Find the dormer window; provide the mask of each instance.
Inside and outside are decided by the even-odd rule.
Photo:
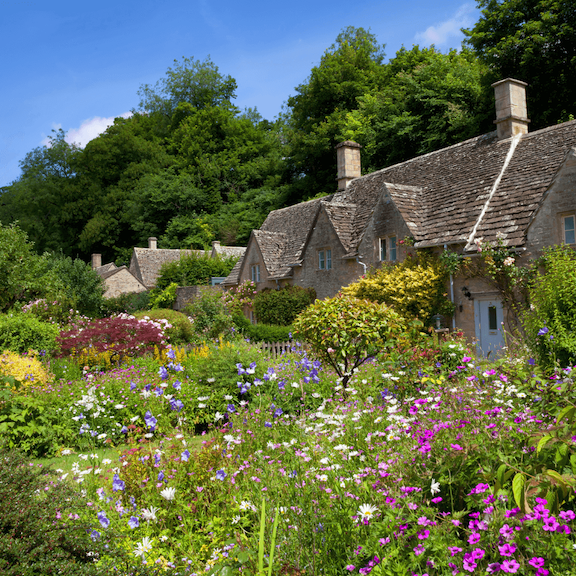
[[[318,251],[318,266],[320,270],[328,270],[332,269],[331,249],[326,249]]]
[[[388,237],[384,237],[379,239],[380,259],[382,261],[397,261],[397,247],[396,236],[390,236]]]
[[[258,265],[254,265],[252,266],[251,267],[251,278],[253,282],[257,283],[261,281],[260,276],[260,266]]]
[[[570,215],[563,218],[563,239],[565,244],[576,244],[576,230],[575,226],[576,222],[576,218],[575,215]]]

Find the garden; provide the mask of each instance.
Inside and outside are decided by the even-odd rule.
[[[546,576],[575,574],[576,410],[573,369],[576,359],[573,330],[576,320],[576,259],[571,251],[556,247],[540,262],[538,275],[527,279],[521,336],[511,334],[504,354],[489,360],[479,357],[458,331],[442,338],[426,328],[430,310],[436,309],[442,294],[433,289],[429,303],[419,295],[419,319],[409,313],[408,295],[397,307],[356,295],[366,281],[373,287],[391,271],[377,272],[337,297],[313,303],[289,321],[292,349],[277,359],[269,356],[235,324],[223,320],[249,304],[251,285],[218,299],[209,291],[184,318],[159,309],[97,317],[44,298],[29,302],[27,292],[5,302],[0,321],[3,352],[0,356],[0,573],[9,575],[56,574],[140,574],[297,576],[357,574],[419,576],[498,573]],[[485,251],[500,282],[506,273],[511,296],[522,274],[498,265],[499,251]],[[413,277],[418,268],[439,270],[437,261],[423,259],[405,266]]]

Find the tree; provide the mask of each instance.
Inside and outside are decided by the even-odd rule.
[[[359,366],[380,353],[394,342],[395,337],[399,336],[404,323],[403,319],[391,308],[386,305],[359,299],[349,295],[340,294],[335,297],[316,301],[297,317],[294,323],[294,328],[297,336],[307,342],[318,356],[332,367],[342,380],[342,384],[345,388]]]
[[[235,79],[230,76],[224,76],[219,73],[218,68],[208,56],[203,62],[191,58],[183,57],[181,62],[174,60],[174,66],[168,68],[165,77],[157,81],[154,87],[147,84],[141,86],[138,93],[141,99],[139,109],[148,114],[158,115],[166,119],[172,119],[175,115],[180,104],[184,103],[197,110],[209,107],[221,106],[228,107],[235,96],[237,85]],[[187,109],[180,106],[179,113],[180,119],[186,116]]]
[[[410,50],[402,48],[386,66],[386,85],[359,96],[357,109],[348,113],[340,134],[340,140],[351,139],[363,145],[362,162],[365,169],[369,172],[439,149],[491,130],[493,115],[492,90],[484,80],[486,68],[471,51],[465,50],[459,52],[452,50],[446,54],[439,53],[434,47],[426,48],[415,46]]]
[[[335,43],[324,54],[319,65],[313,68],[307,81],[296,88],[296,95],[289,98],[286,134],[290,147],[288,162],[293,182],[287,199],[291,202],[312,197],[319,193],[327,194],[335,191],[336,165],[336,153],[334,148],[338,141],[337,136],[341,130],[346,113],[357,108],[359,97],[381,85],[384,68],[382,64],[384,56],[383,46],[378,45],[375,35],[362,28],[348,27],[339,34]]]
[[[576,66],[576,6],[572,0],[477,0],[478,7],[482,9],[482,15],[477,23],[470,29],[464,30],[468,44],[491,69],[494,81],[511,77],[528,82],[529,117],[534,130],[568,119],[576,110],[576,84],[573,77],[573,71]]]

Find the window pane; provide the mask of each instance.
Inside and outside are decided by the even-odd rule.
[[[396,254],[396,237],[390,237],[390,251],[389,258],[391,261],[395,261],[397,257]]]
[[[497,311],[496,306],[490,306],[488,309],[488,316],[489,330],[493,331],[498,329],[497,320]]]
[[[330,269],[332,268],[331,255],[331,250],[329,249],[330,250],[326,250],[326,269]]]
[[[381,237],[380,242],[380,260],[385,262],[386,258],[386,239]]]
[[[320,251],[319,254],[319,269],[324,269],[325,265],[324,262],[324,251]]]
[[[565,236],[564,240],[566,244],[572,244],[576,243],[575,222],[575,216],[570,216],[565,218],[564,219],[564,228]]]

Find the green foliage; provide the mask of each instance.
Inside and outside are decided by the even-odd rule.
[[[363,145],[362,164],[367,172],[379,169],[450,145],[491,130],[493,113],[493,90],[482,81],[487,70],[469,50],[458,51],[452,50],[445,55],[433,47],[425,48],[414,46],[410,51],[402,47],[386,66],[384,72],[386,79],[384,85],[365,92],[359,96],[357,105],[347,115],[340,134],[342,140],[351,139]]]
[[[172,327],[166,328],[165,332],[171,344],[184,344],[192,342],[194,338],[194,333],[192,325],[190,321],[185,314],[171,309],[165,309],[157,308],[148,311],[140,312],[135,314],[137,319],[148,318],[155,321],[162,319],[167,320]]]
[[[309,344],[317,355],[324,361],[331,365],[342,380],[344,388],[357,368],[371,358],[376,356],[392,345],[394,338],[400,334],[404,322],[400,315],[387,305],[359,299],[347,294],[340,294],[333,298],[318,300],[299,315],[294,323],[296,336]]]
[[[189,254],[183,254],[179,260],[168,262],[162,265],[156,284],[156,289],[164,289],[172,283],[174,283],[178,286],[191,286],[202,285],[209,286],[211,282],[211,277],[222,277],[228,275],[237,261],[238,257],[221,257],[219,254],[212,258],[209,253],[199,254],[193,252]]]
[[[105,298],[104,300],[102,312],[104,316],[108,316],[121,313],[125,313],[132,314],[137,311],[146,310],[149,308],[150,298],[150,291],[142,291],[144,292],[122,294],[113,298]]]
[[[286,326],[292,323],[297,315],[316,299],[316,294],[313,288],[304,289],[298,286],[288,286],[279,290],[275,290],[265,289],[257,293],[254,299],[254,310],[259,323],[282,326]]]
[[[178,286],[177,282],[172,282],[162,289],[157,286],[150,293],[150,301],[149,301],[151,309],[162,308],[166,308],[170,306],[173,306],[176,300],[176,290]]]
[[[391,306],[400,314],[407,318],[419,318],[424,322],[431,323],[431,317],[435,314],[452,315],[453,307],[445,292],[445,283],[447,276],[446,268],[433,256],[420,254],[414,257],[409,256],[403,261],[393,265],[383,264],[381,268],[345,288],[344,293],[360,298],[364,298]]]
[[[556,363],[563,367],[576,363],[576,271],[576,253],[565,245],[546,249],[542,257],[543,271],[531,284],[529,290],[530,309],[524,314],[523,321],[529,346],[534,350],[539,360],[544,366],[551,367]]]
[[[280,342],[286,342],[291,340],[293,328],[291,325],[283,326],[270,325],[261,323],[251,324],[247,318],[243,315],[234,316],[234,323],[238,328],[242,335],[254,342],[267,342],[271,343]]]
[[[528,108],[532,129],[539,129],[569,119],[569,113],[575,113],[576,87],[570,72],[576,64],[576,21],[573,2],[569,0],[476,0],[483,14],[473,27],[463,32],[468,36],[467,42],[490,68],[493,81],[510,77],[528,82]],[[549,97],[550,86],[554,86],[554,98]]]
[[[60,331],[57,325],[49,322],[44,322],[32,315],[27,313],[12,313],[10,314],[0,314],[0,351],[7,349],[21,354],[27,352],[31,349],[38,351],[45,351],[49,353],[53,352],[56,348],[56,338]]]
[[[242,315],[245,308],[252,310],[254,298],[257,294],[256,284],[252,280],[247,280],[236,286],[234,286],[224,292],[223,297],[227,311],[233,316]]]
[[[210,339],[229,334],[233,325],[232,317],[226,310],[221,290],[216,287],[200,287],[200,295],[186,306],[185,311],[192,319],[194,330],[197,334]]]

